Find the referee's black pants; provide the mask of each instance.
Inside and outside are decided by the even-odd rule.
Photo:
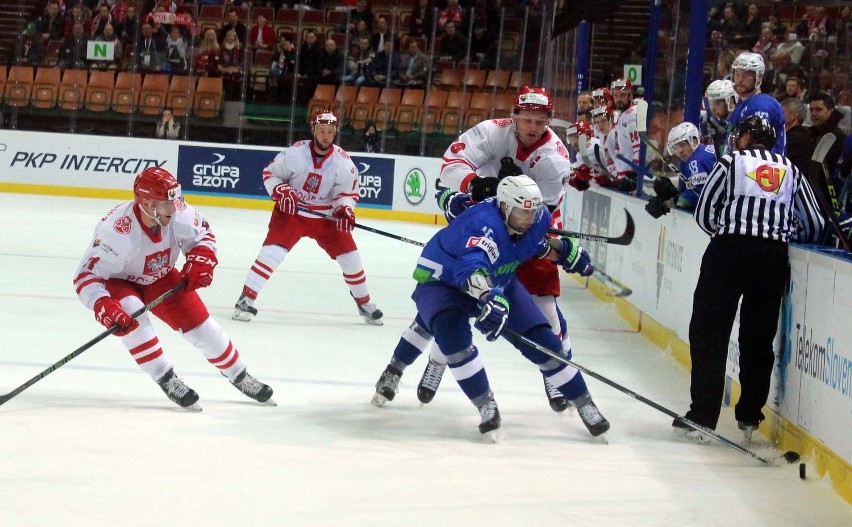
[[[740,298],[742,302],[740,311],[739,356],[741,396],[735,408],[736,420],[759,424],[764,418],[761,410],[767,401],[774,359],[773,342],[789,271],[788,245],[784,242],[739,235],[720,235],[712,238],[703,257],[698,282],[695,290],[689,336],[692,365],[690,390],[692,403],[686,417],[708,428],[715,429],[719,418],[724,390],[729,338]]]

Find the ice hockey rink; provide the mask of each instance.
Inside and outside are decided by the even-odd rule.
[[[266,232],[268,212],[201,206],[218,238],[220,256],[213,285],[200,293],[248,363],[250,373],[273,386],[278,407],[260,406],[242,395],[178,335],[156,320],[160,340],[184,380],[200,394],[201,413],[179,409],[135,364],[117,338],[111,336],[0,407],[0,526],[259,526],[298,525],[359,526],[472,525],[755,526],[852,525],[852,510],[811,467],[807,482],[798,478],[798,465],[768,467],[723,445],[698,446],[674,436],[667,416],[594,379],[586,378],[596,403],[612,424],[607,444],[591,440],[577,415],[555,414],[547,405],[539,372],[506,342],[490,343],[476,336],[503,419],[500,441],[495,444],[478,434],[479,415],[448,374],[433,403],[421,408],[415,393],[425,358],[406,371],[397,399],[380,409],[369,404],[375,385],[401,333],[414,317],[411,274],[420,248],[361,230],[356,231],[373,299],[385,313],[384,327],[367,326],[358,315],[337,267],[311,240],[304,240],[287,258],[259,297],[257,318],[248,324],[230,320],[231,310]],[[73,294],[72,276],[97,222],[116,200],[0,194],[0,298],[3,344],[0,350],[0,394],[9,392],[104,330]],[[577,362],[679,413],[688,407],[688,373],[665,352],[654,347],[618,316],[612,304],[601,302],[566,274],[561,298]],[[364,224],[426,242],[436,227],[366,219]],[[719,433],[741,442],[731,411],[724,409]],[[753,446],[763,456],[777,455],[771,448]]]

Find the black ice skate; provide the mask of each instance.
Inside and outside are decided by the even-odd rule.
[[[566,397],[548,381],[546,377],[544,377],[544,382],[545,390],[551,409],[556,412],[563,412],[570,407],[570,404]]]
[[[247,396],[261,403],[265,403],[272,406],[278,406],[272,399],[273,391],[271,387],[259,381],[248,373],[246,368],[230,383]]]
[[[393,400],[398,390],[400,379],[402,372],[398,369],[390,365],[388,365],[381,375],[376,384],[376,391],[371,402],[376,406],[381,407],[387,402]]]
[[[685,423],[679,417],[674,419],[672,426],[677,434],[695,443],[705,445],[711,443],[711,436],[700,430],[695,429]]]
[[[589,398],[585,404],[579,405],[577,409],[583,423],[593,437],[597,437],[609,430],[610,424],[601,414],[594,402]]]
[[[186,385],[181,378],[174,373],[173,369],[169,369],[157,382],[157,383],[170,400],[182,407],[194,410],[201,411],[202,408],[197,403],[199,397],[197,393]]]
[[[253,299],[243,295],[241,295],[235,305],[235,310],[232,316],[232,319],[242,321],[250,321],[257,314],[257,310],[253,306]]]
[[[442,364],[434,361],[430,358],[417,388],[417,397],[422,404],[427,404],[431,402],[435,396],[446,368],[446,364]]]
[[[501,418],[497,404],[493,397],[493,394],[489,394],[488,399],[486,402],[478,407],[481,418],[481,422],[479,425],[479,430],[482,435],[490,434],[493,440],[496,440],[496,431],[501,427]]]
[[[382,326],[383,324],[382,318],[383,314],[381,310],[377,308],[376,304],[369,302],[367,303],[358,305],[358,312],[368,324]]]
[[[738,427],[743,433],[746,441],[751,442],[753,434],[759,427],[760,422],[738,421]]]

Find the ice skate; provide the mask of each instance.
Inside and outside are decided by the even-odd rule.
[[[442,364],[434,361],[430,358],[419,383],[417,390],[417,396],[419,401],[423,404],[427,404],[431,402],[435,396],[446,368],[446,364]]]
[[[752,442],[752,438],[753,434],[759,427],[759,423],[754,422],[742,421],[738,421],[738,428],[742,431],[747,442]]]
[[[358,305],[358,312],[368,324],[382,326],[383,324],[382,318],[384,313],[372,302],[366,302],[368,303]]]
[[[389,364],[381,375],[376,384],[376,391],[371,402],[376,406],[381,407],[387,402],[393,400],[397,392],[402,372]]]
[[[479,428],[480,433],[484,435],[489,435],[492,440],[496,442],[498,438],[497,430],[501,427],[501,418],[497,404],[493,397],[493,394],[489,394],[489,398],[485,403],[478,407],[481,418],[481,422]]]
[[[570,403],[565,396],[548,381],[546,377],[544,377],[544,382],[545,390],[550,406],[552,410],[559,413],[563,412],[571,406]]]
[[[695,429],[683,422],[680,418],[677,418],[673,421],[672,426],[677,434],[694,443],[705,445],[711,443],[711,437],[707,434],[700,430]]]
[[[277,406],[277,403],[271,399],[273,392],[272,388],[258,380],[249,374],[245,369],[230,383],[247,396],[259,402],[272,406]]]
[[[242,321],[249,321],[257,315],[257,310],[253,306],[253,301],[254,300],[242,294],[235,305],[235,310],[232,316],[232,319]]]
[[[610,424],[603,416],[593,401],[590,399],[586,403],[577,407],[578,413],[585,426],[593,437],[597,437],[609,430]]]
[[[174,373],[173,369],[169,369],[157,382],[157,383],[170,400],[182,407],[192,410],[201,411],[202,409],[198,403],[199,397],[197,393],[186,385],[181,378]]]

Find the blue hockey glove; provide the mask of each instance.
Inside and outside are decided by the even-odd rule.
[[[585,277],[589,276],[594,272],[594,268],[591,264],[589,255],[584,249],[567,238],[561,238],[563,245],[556,263],[560,264],[567,273],[577,273]]]
[[[450,188],[437,192],[436,197],[439,206],[444,212],[445,217],[448,222],[452,222],[456,217],[473,204],[469,194],[454,191]]]
[[[494,287],[489,292],[474,325],[476,329],[483,333],[488,341],[494,341],[499,337],[506,323],[509,312],[509,303],[503,294],[503,289],[499,287]]]

